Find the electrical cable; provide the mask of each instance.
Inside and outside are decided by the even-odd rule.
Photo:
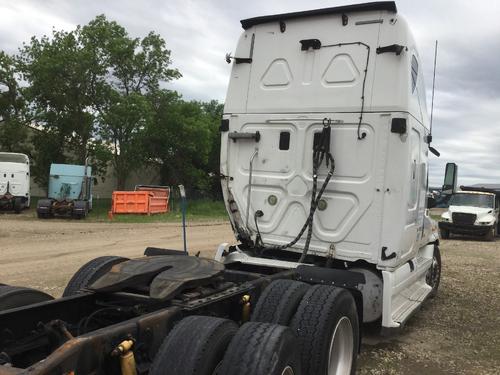
[[[330,152],[331,119],[324,118],[323,121],[323,130],[320,134],[317,145],[314,145],[313,156],[313,184],[310,209],[309,214],[304,224],[298,234],[293,240],[286,244],[277,246],[266,246],[263,241],[258,224],[258,217],[263,216],[262,211],[257,211],[254,215],[254,220],[257,233],[256,240],[256,246],[260,248],[261,254],[266,251],[271,250],[282,250],[294,246],[302,237],[307,229],[307,235],[302,254],[299,260],[300,263],[304,262],[309,250],[312,235],[314,215],[316,211],[318,204],[334,172],[335,166],[333,157]],[[366,63],[362,86],[360,115],[357,130],[357,139],[362,140],[367,136],[366,132],[360,133],[362,124],[365,104],[365,91],[368,67],[369,67],[370,47],[368,44],[361,42],[349,42],[321,46],[321,48],[332,47],[341,47],[347,45],[363,45],[367,50]],[[324,160],[326,165],[330,165],[329,171],[318,193],[317,192],[317,179],[318,170]]]
[[[254,216],[255,223],[257,232],[256,245],[260,247],[261,253],[270,250],[282,250],[294,246],[302,237],[307,229],[307,235],[303,251],[301,256],[298,262],[303,263],[308,253],[312,236],[314,215],[318,206],[318,204],[334,172],[335,166],[334,159],[330,152],[331,119],[324,118],[323,123],[323,129],[318,138],[316,144],[313,145],[313,184],[310,209],[309,214],[299,233],[293,240],[286,244],[274,246],[267,246],[263,243],[259,227],[258,228],[257,218],[262,215],[261,211],[257,211]],[[323,160],[329,169],[326,177],[318,193],[317,191],[318,172]]]
[[[77,329],[77,333],[78,335],[89,332],[88,331],[88,326],[91,320],[96,316],[101,313],[105,311],[116,311],[120,312],[122,310],[120,307],[116,307],[112,306],[114,307],[105,307],[97,310],[92,313],[88,316],[84,318],[78,323]]]
[[[340,43],[336,44],[324,45],[320,48],[333,47],[339,47],[347,45],[363,45],[367,50],[366,65],[364,71],[364,76],[362,86],[361,104],[360,115],[358,124],[357,133],[358,140],[362,140],[366,137],[366,133],[364,132],[360,134],[360,130],[362,123],[364,111],[365,101],[365,90],[367,74],[369,64],[370,52],[370,47],[368,44],[361,42],[349,42],[347,43]]]

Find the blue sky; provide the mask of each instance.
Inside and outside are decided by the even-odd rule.
[[[492,0],[473,1],[467,0],[429,0],[415,1],[397,1],[398,11],[408,20],[418,44],[426,78],[429,102],[432,79],[433,47],[435,39],[439,39],[439,50],[434,122],[434,145],[442,154],[441,158],[431,157],[430,185],[441,185],[445,162],[454,161],[459,165],[459,184],[468,184],[484,182],[500,183],[500,25],[498,21],[500,2]],[[151,29],[165,37],[175,65],[183,73],[183,78],[169,85],[189,99],[207,100],[212,99],[224,100],[230,69],[224,61],[225,53],[234,50],[241,28],[238,20],[255,16],[348,4],[346,1],[300,0],[251,1],[231,0],[164,0],[160,1],[104,0],[19,0],[1,2],[0,48],[12,54],[33,35],[40,36],[51,33],[52,28],[69,30],[80,24],[84,24],[101,13],[125,26],[132,36],[145,36]]]

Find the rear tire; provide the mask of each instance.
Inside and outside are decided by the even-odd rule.
[[[2,311],[32,304],[42,302],[53,300],[53,297],[43,292],[34,289],[28,288],[4,285],[2,284],[0,287],[0,311]]]
[[[450,233],[448,229],[440,229],[440,234],[442,239],[449,239],[450,237]]]
[[[15,213],[17,214],[21,213],[21,212],[23,208],[23,203],[21,198],[17,197],[15,199],[14,197],[13,208]]]
[[[52,207],[53,201],[50,199],[39,199],[37,203],[37,214],[38,218],[42,219],[49,218],[53,216]]]
[[[430,298],[434,298],[437,294],[440,282],[441,270],[441,257],[439,247],[438,245],[434,245],[433,261],[431,267],[428,271],[426,277],[426,283],[433,288],[429,296]]]
[[[485,239],[490,242],[495,240],[496,234],[496,232],[495,227],[492,227],[485,236]]]
[[[149,374],[154,375],[162,375],[168,373],[179,375],[208,375],[217,374],[216,369],[220,366],[227,348],[239,327],[232,321],[225,319],[202,316],[190,316],[180,321],[172,330],[164,340],[156,355],[151,368]]]
[[[356,362],[359,345],[359,320],[355,301],[351,293],[344,289],[320,285],[315,285],[309,289],[301,302],[292,322],[291,327],[298,336],[300,340],[302,367],[302,373],[306,375],[323,375],[332,374],[341,375],[356,374]]]
[[[309,288],[308,284],[302,282],[286,279],[276,280],[266,287],[258,300],[250,321],[272,323],[284,325],[289,325],[293,316],[296,312],[297,308],[303,297]]]
[[[254,322],[250,322],[245,324],[240,328],[231,342],[224,357],[220,371],[215,373],[222,375],[301,375],[300,357],[298,351],[298,341],[290,328],[274,324]]]
[[[73,276],[68,283],[63,293],[63,297],[74,295],[78,293],[83,289],[87,287],[110,270],[114,265],[128,260],[127,258],[116,256],[102,256],[92,260],[83,265]]]
[[[88,214],[88,210],[89,212],[88,206],[88,202],[86,201],[75,201],[74,204],[71,214],[71,216],[75,219],[79,219],[77,220],[84,219]]]

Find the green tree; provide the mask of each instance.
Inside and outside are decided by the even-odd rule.
[[[176,185],[181,183],[189,187],[214,193],[214,181],[218,181],[219,157],[218,125],[220,121],[221,105],[214,101],[207,103],[202,103],[194,101],[185,101],[175,92],[164,90],[156,92],[150,99],[153,104],[154,120],[148,130],[145,140],[145,147],[149,155],[149,161],[160,169],[161,183],[171,185]]]
[[[221,141],[220,132],[220,127],[224,105],[213,99],[212,101],[202,104],[204,110],[208,117],[211,136],[210,149],[208,159],[207,169],[210,179],[210,191],[213,198],[221,198],[222,196],[220,173],[220,139]]]
[[[20,50],[19,61],[24,80],[29,84],[26,91],[31,117],[41,130],[35,137],[36,150],[34,154],[36,165],[35,172],[38,182],[45,182],[51,161],[66,162],[83,164],[87,156],[91,156],[98,173],[104,174],[106,163],[110,161],[116,174],[118,188],[123,190],[128,174],[141,165],[145,155],[138,147],[143,143],[141,138],[152,117],[147,95],[159,90],[160,84],[181,76],[176,69],[168,68],[171,63],[170,54],[163,39],[159,35],[152,32],[143,38],[131,38],[123,27],[112,21],[108,21],[104,15],[100,15],[83,27],[78,26],[74,31],[53,31],[51,37],[34,38]]]
[[[26,102],[23,95],[22,89],[19,84],[18,69],[15,59],[0,50],[0,151],[29,153],[30,149],[29,144],[29,134],[26,126]]]
[[[145,159],[143,147],[143,139],[147,126],[151,123],[152,115],[152,111],[149,101],[141,94],[133,93],[126,95],[113,91],[106,107],[102,110],[101,119],[103,124],[99,131],[102,138],[112,142],[112,156],[111,160],[113,165],[117,180],[117,188],[124,191],[127,178],[131,171],[135,170],[143,164]]]
[[[159,90],[161,84],[180,77],[180,73],[175,69],[168,68],[171,63],[170,52],[166,47],[165,41],[157,34],[151,32],[144,38],[131,38],[123,27],[101,15],[82,28],[82,32],[86,40],[101,47],[100,54],[102,60],[106,62],[106,82],[102,104],[98,109],[100,122],[98,133],[99,137],[110,144],[113,152],[112,162],[117,178],[117,189],[124,189],[128,175],[144,162],[144,153],[139,146],[143,144],[144,134],[152,119],[152,108],[146,98]]]
[[[51,38],[44,36],[40,38],[33,37],[20,51],[19,64],[28,86],[25,91],[27,100],[29,100],[30,117],[40,131],[35,133],[34,140],[35,147],[34,156],[35,165],[33,171],[36,181],[45,186],[47,181],[50,164],[54,162],[84,164],[86,159],[94,148],[93,143],[95,139],[97,127],[97,110],[102,102],[104,87],[104,75],[106,71],[95,46],[85,44],[82,35],[82,28],[78,27],[73,32],[53,31]]]

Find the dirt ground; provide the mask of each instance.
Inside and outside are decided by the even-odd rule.
[[[493,242],[457,236],[450,240],[443,240],[440,247],[442,256],[442,275],[439,293],[435,299],[427,301],[397,336],[385,339],[371,333],[365,338],[360,359],[360,374],[409,374],[413,375],[458,374],[476,375],[481,374],[500,374],[500,238]]]
[[[442,278],[440,292],[434,300],[428,301],[397,336],[386,338],[379,336],[373,327],[367,327],[359,363],[359,374],[500,374],[500,239],[493,243],[464,238],[458,238],[442,242],[441,248],[443,261]],[[142,224],[99,223],[57,220],[41,221],[10,215],[0,214],[0,282],[37,288],[56,296],[60,295],[71,275],[85,262],[95,257],[104,255],[141,256],[146,246],[167,247],[177,249],[182,249],[181,226],[172,223]],[[202,256],[212,256],[220,242],[233,242],[233,235],[228,223],[222,222],[191,223],[188,229],[188,246],[191,251],[201,251]]]
[[[0,282],[13,285],[30,286],[44,291],[55,296],[60,296],[68,281],[81,265],[95,257],[107,255],[116,255],[128,257],[137,257],[142,255],[147,246],[179,249],[183,248],[181,224],[174,223],[140,224],[118,223],[103,223],[56,219],[52,220],[31,220],[26,217],[4,214],[0,214]],[[233,241],[233,233],[227,222],[203,222],[190,224],[187,230],[188,248],[193,254],[200,250],[202,256],[213,256],[220,243]]]

